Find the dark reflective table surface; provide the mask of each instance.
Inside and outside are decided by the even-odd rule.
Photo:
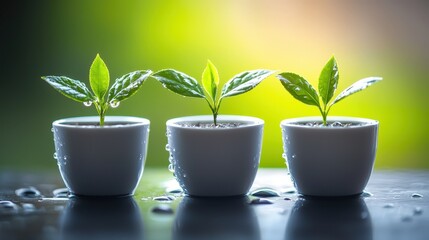
[[[374,171],[364,195],[344,198],[316,198],[299,196],[294,190],[286,169],[260,169],[252,190],[262,188],[270,188],[280,193],[280,197],[265,197],[273,204],[249,204],[256,196],[250,196],[227,198],[192,198],[171,190],[178,190],[178,185],[171,173],[163,169],[145,169],[143,177],[134,197],[110,198],[62,198],[54,197],[54,190],[65,187],[58,172],[12,172],[0,171],[0,240],[29,239],[108,239],[256,239],[278,240],[323,239],[361,239],[365,240],[392,239],[429,239],[429,171]],[[40,192],[40,196],[31,191],[21,195],[16,189],[33,187]]]

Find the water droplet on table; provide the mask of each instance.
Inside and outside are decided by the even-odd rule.
[[[53,194],[54,198],[68,198],[69,196],[69,192],[68,188],[60,188],[53,190]]]
[[[41,194],[36,188],[32,187],[27,187],[29,188],[22,188],[15,190],[15,194],[20,197],[27,198],[37,198],[42,197]]]
[[[273,202],[271,200],[263,198],[257,198],[250,201],[251,206],[252,205],[258,205],[273,204]]]
[[[174,212],[172,208],[166,205],[159,205],[154,207],[153,207],[151,211],[154,213],[159,214],[173,214]]]
[[[28,203],[24,203],[23,202],[22,207],[24,210],[24,211],[28,213],[29,212],[34,212],[36,209],[34,205],[35,204]]]
[[[290,188],[286,189],[282,192],[285,194],[292,194],[296,193],[296,192],[295,188]],[[289,173],[288,175],[290,175]]]
[[[369,197],[373,196],[373,194],[369,192],[365,191],[363,191],[361,195],[363,197]]]
[[[413,211],[413,214],[416,215],[421,215],[423,213],[423,209],[420,207],[415,207]]]
[[[289,201],[291,201],[291,198],[285,197],[284,200]]]
[[[158,197],[154,197],[153,200],[163,202],[170,202],[176,199],[175,198],[174,196],[160,196]]]
[[[394,208],[394,204],[390,203],[388,203],[384,205],[383,208]]]
[[[167,194],[168,193],[175,194],[179,194],[183,193],[183,190],[181,188],[175,187],[170,187],[166,189]]]
[[[418,193],[414,193],[410,196],[413,198],[422,198],[423,196],[423,195]]]
[[[14,203],[10,201],[0,201],[0,213],[9,214],[14,214],[18,213],[19,207]]]
[[[257,189],[251,192],[250,195],[260,197],[278,197],[281,195],[278,192],[273,189],[269,188],[260,188],[262,189]]]

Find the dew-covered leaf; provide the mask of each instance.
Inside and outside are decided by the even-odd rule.
[[[300,76],[296,74],[288,72],[283,72],[285,73],[280,73],[277,77],[280,81],[284,88],[296,99],[306,104],[311,105],[319,106],[319,98],[316,91],[307,80]]]
[[[318,90],[319,88],[319,94],[322,100],[325,105],[325,107],[332,98],[337,87],[339,78],[339,73],[337,63],[333,55],[328,62],[326,64],[322,70],[322,71],[319,77]]]
[[[217,90],[219,83],[219,77],[218,72],[216,68],[210,60],[208,60],[207,65],[203,72],[202,77],[202,84],[205,91],[207,92],[211,99],[213,103],[215,102],[216,98]]]
[[[92,101],[94,100],[94,96],[86,86],[83,82],[76,80],[63,76],[45,76],[41,78],[44,80],[60,93],[69,98],[79,102],[87,102]]]
[[[247,71],[240,73],[235,76],[224,85],[222,89],[221,98],[223,98],[238,95],[249,91],[254,88],[263,80],[271,75],[275,71],[260,69],[262,70],[257,70]]]
[[[202,88],[195,79],[189,76],[184,73],[177,71],[173,69],[164,69],[166,70],[161,70],[153,74],[152,76],[161,83],[166,88],[178,94],[189,97],[205,98],[205,96]]]
[[[349,96],[357,92],[361,91],[374,84],[382,80],[382,78],[380,77],[367,77],[356,82],[340,93],[331,104],[331,106],[336,103]]]
[[[114,84],[112,86],[109,90],[108,95],[108,100],[110,103],[119,102],[124,100],[130,97],[136,93],[142,85],[147,78],[149,77],[152,72],[151,70],[140,70],[138,71],[130,72],[115,80]]]
[[[108,90],[110,81],[110,78],[108,69],[106,65],[99,55],[100,54],[97,54],[90,68],[90,72],[89,76],[90,84],[92,90],[99,101],[103,101],[104,97]]]

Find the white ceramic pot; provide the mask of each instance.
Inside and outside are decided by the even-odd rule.
[[[211,123],[213,120],[212,116],[194,116],[177,118],[166,121],[171,166],[169,170],[174,170],[176,178],[186,194],[194,196],[234,196],[247,194],[254,180],[259,165],[262,143],[263,129],[264,121],[258,118],[243,116],[219,115],[217,119],[219,123],[233,122],[242,124],[241,126],[230,128],[204,128],[188,127],[181,125],[184,123],[188,124],[199,123]]]
[[[56,153],[55,153],[62,178],[72,194],[76,195],[91,196],[121,196],[133,194],[140,180],[144,167],[146,157],[150,122],[146,119],[134,117],[110,116],[105,118],[105,126],[101,127],[96,125],[100,119],[97,115],[92,117],[80,117],[63,119],[53,122],[53,129]]]
[[[306,126],[301,124],[316,122],[321,122],[321,117],[306,117],[302,118],[288,119],[281,122],[281,126],[283,134],[283,140],[284,154],[290,175],[298,192],[303,195],[322,196],[344,196],[360,194],[364,189],[368,181],[372,171],[377,147],[378,121],[368,119],[347,117],[332,117],[328,118],[328,122],[358,123],[358,126],[340,127],[324,127]]]

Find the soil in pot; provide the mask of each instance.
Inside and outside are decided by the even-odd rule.
[[[194,128],[225,128],[225,129],[229,128],[233,128],[242,126],[246,125],[245,123],[235,122],[227,122],[219,123],[215,125],[214,123],[200,122],[197,123],[193,122],[186,122],[182,123],[178,123],[179,125],[183,127]]]

